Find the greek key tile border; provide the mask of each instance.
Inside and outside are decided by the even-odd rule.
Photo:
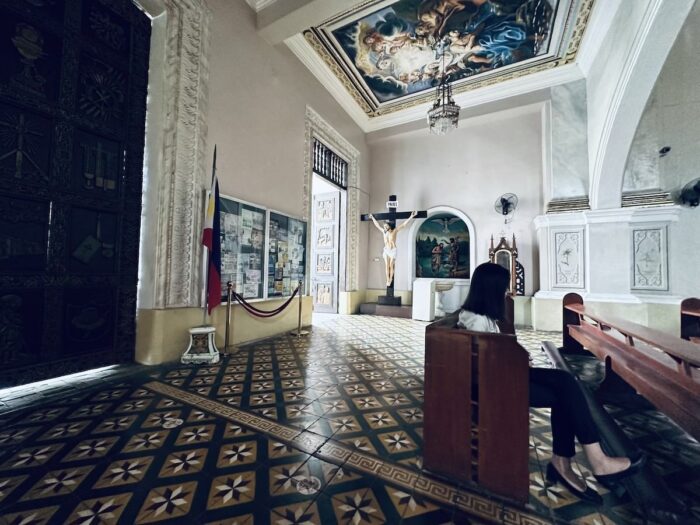
[[[517,508],[488,498],[478,494],[459,489],[448,484],[431,478],[426,475],[399,465],[387,462],[367,453],[360,452],[351,447],[308,431],[282,424],[252,413],[247,412],[157,381],[153,381],[142,385],[147,389],[167,396],[217,416],[245,426],[279,440],[305,453],[313,454],[323,460],[340,464],[359,473],[374,476],[385,482],[409,491],[413,491],[444,505],[455,505],[461,510],[477,518],[507,525],[540,525],[551,524],[549,520],[524,512]]]

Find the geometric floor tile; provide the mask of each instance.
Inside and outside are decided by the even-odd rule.
[[[51,525],[52,523],[51,518],[59,508],[59,506],[50,506],[52,507],[34,508],[26,511],[9,513],[11,514],[0,515],[0,524],[5,525]]]
[[[530,410],[530,498],[527,510],[502,504],[457,487],[422,473],[424,348],[425,322],[367,316],[327,316],[306,338],[283,336],[241,347],[216,366],[168,364],[96,388],[78,396],[73,391],[49,405],[2,417],[0,424],[0,516],[0,525],[9,517],[47,523],[181,523],[256,524],[327,523],[425,525],[435,523],[467,523],[490,516],[498,520],[504,508],[508,522],[543,524],[552,520],[583,525],[608,525],[640,522],[641,507],[594,484],[606,501],[599,509],[577,499],[561,486],[545,483],[542,474],[551,457],[552,441],[548,409]],[[658,412],[608,407],[628,435],[648,453],[650,466],[681,498],[691,503],[700,499],[700,447]],[[517,340],[530,351],[534,366],[549,366],[538,345],[543,338],[557,343],[561,335],[520,329]],[[575,463],[589,479],[589,467],[579,454]]]
[[[183,450],[172,453],[166,458],[158,477],[161,478],[197,473],[203,469],[208,450],[204,448],[197,449]]]
[[[197,486],[197,482],[187,482],[176,484],[163,486],[155,488],[148,493],[139,513],[135,523],[150,523],[168,520],[173,520],[187,515],[190,510]]]
[[[114,525],[118,524],[120,516],[124,511],[132,495],[131,493],[112,495],[81,501],[69,517],[67,523],[73,525],[91,525],[95,524]]]
[[[45,474],[21,499],[23,501],[69,494],[77,489],[88,474],[93,470],[94,466],[86,466],[82,467],[76,467],[59,470],[51,471]]]
[[[94,488],[98,489],[132,484],[141,481],[147,473],[150,465],[154,458],[150,456],[141,457],[127,458],[115,461],[108,466],[102,475],[95,484]]]
[[[207,503],[207,509],[211,510],[225,507],[229,507],[238,505],[253,501],[256,493],[256,476],[255,471],[245,471],[217,477],[212,480]]]

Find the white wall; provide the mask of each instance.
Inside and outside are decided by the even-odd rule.
[[[211,149],[218,144],[217,170],[221,192],[295,216],[303,215],[303,200],[305,111],[307,104],[360,152],[358,186],[363,193],[369,191],[369,157],[364,134],[315,78],[283,44],[272,46],[256,33],[255,14],[244,0],[208,0],[212,13],[208,129],[208,142]],[[365,282],[366,265],[363,257],[359,267],[360,283]],[[360,232],[360,246],[367,243],[366,229]]]
[[[459,209],[471,219],[476,229],[476,264],[487,261],[490,235],[497,237],[504,228],[503,218],[494,211],[494,202],[502,193],[511,192],[518,195],[520,203],[510,229],[516,236],[521,260],[526,272],[526,293],[531,294],[538,286],[537,258],[532,220],[542,211],[542,103],[460,121],[460,128],[444,137],[430,136],[426,125],[421,129],[381,137],[370,141],[370,150],[372,178],[370,188],[370,211],[383,212],[388,195],[397,194],[400,211],[423,210],[437,206],[448,206]],[[371,230],[368,258],[369,269],[368,288],[383,288],[383,262],[372,261],[382,252],[382,238],[378,231]],[[400,232],[398,238],[398,253],[395,282],[397,290],[406,290],[412,281],[404,255],[408,249],[407,232]]]

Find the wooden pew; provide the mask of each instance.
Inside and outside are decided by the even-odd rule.
[[[570,322],[565,332],[569,338],[606,363],[606,379],[619,377],[659,409],[670,417],[696,439],[700,439],[700,348],[694,344],[661,331],[611,316],[600,316],[593,310],[585,306],[579,295],[577,302],[569,293],[563,304],[564,311]]]
[[[528,405],[528,352],[518,344],[514,334],[495,334],[471,332],[456,327],[457,317],[457,312],[429,325],[426,330],[423,467],[439,475],[461,481],[474,482],[499,495],[525,503],[528,499],[529,474],[528,469],[529,410]],[[508,329],[507,323],[501,329]]]
[[[681,337],[692,342],[700,344],[700,299],[696,298],[686,298],[681,303]]]

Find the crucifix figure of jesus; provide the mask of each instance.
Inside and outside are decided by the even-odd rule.
[[[361,221],[372,220],[374,224],[382,233],[384,241],[383,257],[385,264],[387,296],[379,296],[379,304],[387,304],[400,305],[400,297],[394,297],[394,279],[396,252],[396,240],[398,231],[406,227],[413,218],[427,218],[427,211],[397,212],[397,200],[395,195],[391,195],[387,204],[388,212],[384,213],[361,215]],[[397,219],[409,219],[397,227],[396,222]],[[385,222],[383,226],[379,224],[378,220],[384,220]]]
[[[383,235],[384,244],[383,257],[385,263],[386,279],[386,286],[390,287],[394,279],[396,252],[397,252],[396,241],[397,233],[408,225],[416,215],[417,211],[412,211],[407,220],[401,224],[393,228],[387,221],[382,226],[378,223],[373,214],[369,214],[369,217],[373,222],[375,226]]]

